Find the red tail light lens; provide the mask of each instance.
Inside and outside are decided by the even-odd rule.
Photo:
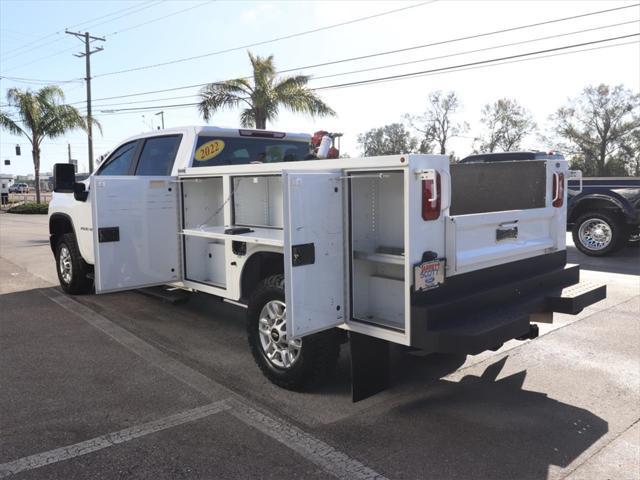
[[[554,195],[552,203],[553,207],[559,208],[563,206],[564,198],[564,173],[556,172],[553,176],[553,189]]]
[[[438,219],[440,215],[441,205],[441,178],[439,173],[437,172],[435,182],[435,193],[434,190],[434,180],[422,180],[422,216],[423,220],[428,221]]]

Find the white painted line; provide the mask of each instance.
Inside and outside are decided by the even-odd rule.
[[[99,450],[130,441],[134,439],[167,429],[212,415],[229,409],[230,406],[223,400],[157,420],[149,422],[97,437],[86,441],[25,457],[0,465],[0,479],[27,470],[31,470],[55,463],[91,453]]]
[[[232,407],[229,413],[246,424],[255,428],[264,434],[276,440],[322,468],[327,472],[340,479],[351,479],[368,480],[373,479],[384,480],[385,477],[356,460],[337,450],[321,440],[284,421],[262,413],[247,405],[234,399],[230,399],[229,403]]]
[[[335,477],[347,480],[379,479],[384,480],[385,477],[308,433],[273,415],[262,413],[238,398],[236,394],[201,373],[171,357],[90,308],[69,297],[51,289],[40,291],[48,298],[69,311],[77,315],[150,363],[214,401],[225,397],[225,403],[231,406],[229,413],[246,424],[256,429],[294,451]]]

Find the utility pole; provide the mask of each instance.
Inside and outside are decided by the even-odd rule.
[[[72,158],[71,153],[71,147],[69,142],[68,144],[68,163],[73,163],[71,162]]]
[[[91,41],[106,41],[105,38],[92,36],[87,32],[83,33],[77,32],[71,32],[65,29],[65,33],[75,36],[83,41],[85,45],[85,49],[84,53],[73,54],[78,58],[85,57],[86,69],[86,77],[87,109],[87,123],[88,145],[88,153],[89,173],[93,172],[93,152],[92,123],[91,88],[91,79],[90,56],[93,54],[103,50],[103,47],[97,47],[91,51],[90,45]]]
[[[164,118],[164,111],[161,111],[155,114],[156,115],[160,115],[161,117],[161,125],[163,130],[165,129]]]

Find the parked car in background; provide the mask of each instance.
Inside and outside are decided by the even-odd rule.
[[[616,251],[628,244],[638,246],[640,238],[640,177],[604,177],[598,178],[583,178],[581,192],[579,180],[569,180],[568,187],[568,202],[567,221],[572,233],[575,246],[582,252],[591,256],[603,256]]]
[[[28,193],[30,189],[29,185],[25,183],[15,183],[9,187],[9,193]]]

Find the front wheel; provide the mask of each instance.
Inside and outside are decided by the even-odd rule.
[[[75,235],[71,233],[67,233],[62,236],[57,243],[55,253],[57,272],[60,284],[63,290],[67,293],[75,295],[90,293],[92,286],[92,281],[87,275],[89,267],[81,256],[76,240]]]
[[[582,215],[577,219],[573,227],[572,232],[573,240],[576,247],[583,253],[590,256],[604,256],[617,250],[623,246],[626,239],[624,228],[613,216],[605,212],[594,212]]]
[[[292,339],[288,334],[286,326],[286,307],[284,295],[284,275],[278,274],[263,280],[249,300],[247,312],[247,329],[248,341],[255,361],[265,376],[276,385],[291,390],[301,390],[308,386],[318,382],[329,374],[336,366],[339,354],[340,345],[338,337],[333,330],[307,336],[302,339]]]

